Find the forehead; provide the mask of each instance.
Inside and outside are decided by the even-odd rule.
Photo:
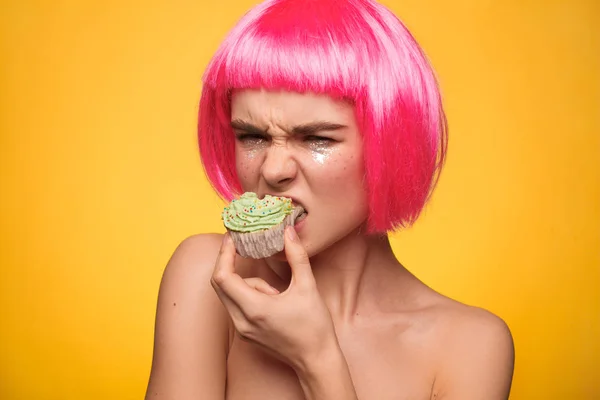
[[[311,121],[322,121],[333,122],[348,125],[354,125],[354,107],[348,102],[334,99],[328,96],[310,93],[299,93],[293,92],[246,89],[234,91],[232,95],[231,114],[232,119],[240,119],[262,124],[268,124],[275,123],[283,125],[292,125],[304,123]]]

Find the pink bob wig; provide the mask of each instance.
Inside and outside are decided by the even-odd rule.
[[[251,89],[282,90],[302,93],[311,92],[349,101],[354,105],[356,118],[363,140],[366,190],[368,194],[369,210],[367,225],[368,233],[383,233],[411,225],[418,217],[435,187],[445,158],[447,143],[447,125],[436,78],[422,50],[405,26],[385,7],[371,0],[267,0],[249,11],[232,30],[216,52],[205,72],[199,113],[199,147],[204,168],[209,180],[221,197],[228,201],[242,192],[235,166],[235,140],[230,124],[230,101],[232,90]]]

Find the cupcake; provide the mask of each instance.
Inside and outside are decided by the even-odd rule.
[[[284,230],[289,225],[294,226],[296,219],[305,212],[301,206],[294,207],[290,198],[267,195],[260,200],[255,192],[246,192],[238,199],[232,200],[230,204],[224,208],[221,216],[224,224],[234,242],[237,252],[243,257],[249,257],[257,259],[271,256],[283,250],[284,246]]]

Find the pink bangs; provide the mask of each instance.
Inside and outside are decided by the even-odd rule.
[[[324,94],[351,101],[355,106],[356,117],[363,136],[366,189],[369,194],[370,211],[368,225],[369,233],[382,233],[412,224],[420,214],[436,183],[445,158],[447,135],[446,121],[436,80],[425,56],[409,32],[395,16],[383,6],[369,0],[268,0],[247,13],[226,38],[207,67],[200,104],[199,145],[205,171],[215,190],[226,200],[230,200],[242,191],[235,169],[235,145],[230,126],[230,94],[233,89],[260,88]]]

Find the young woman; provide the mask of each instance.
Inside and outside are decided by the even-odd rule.
[[[199,235],[186,239],[175,252],[164,273],[158,303],[154,357],[147,399],[261,400],[266,399],[390,399],[507,400],[513,372],[513,341],[504,321],[486,311],[458,303],[432,290],[409,272],[394,256],[386,234],[414,223],[430,196],[444,161],[447,135],[445,118],[435,77],[420,47],[399,20],[383,6],[369,0],[267,0],[245,15],[225,40],[207,68],[200,107],[199,144],[206,173],[216,190],[227,200],[247,191],[289,197],[308,212],[304,218],[286,231],[284,252],[263,260],[239,258],[228,235]]]

